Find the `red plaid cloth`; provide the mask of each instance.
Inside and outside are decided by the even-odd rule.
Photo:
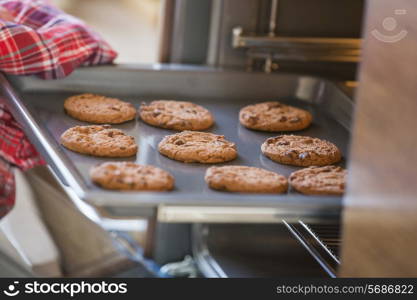
[[[93,31],[89,30],[83,22],[61,11],[43,0],[18,0],[10,1],[0,0],[0,71],[10,74],[21,75],[36,75],[44,79],[54,79],[68,76],[77,66],[111,63],[118,54]],[[5,162],[17,166],[25,170],[43,163],[36,150],[29,142],[18,123],[14,119],[0,99],[0,157],[6,161],[0,161],[0,217],[12,207],[14,200],[14,179],[9,166]]]
[[[3,216],[13,207],[15,195],[15,183],[13,174],[10,168],[10,165],[1,159],[0,160],[0,217]]]

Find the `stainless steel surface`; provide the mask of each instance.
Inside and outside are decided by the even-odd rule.
[[[157,219],[162,222],[173,223],[238,223],[242,222],[247,223],[280,223],[284,217],[288,222],[298,222],[301,216],[303,220],[314,224],[319,223],[325,218],[333,218],[337,213],[337,208],[334,207],[327,210],[324,206],[311,206],[308,210],[306,209],[301,213],[302,207],[288,205],[288,206],[283,205],[278,207],[230,206],[190,206],[160,205],[158,211]],[[336,200],[339,204],[340,202]]]
[[[212,0],[201,0],[197,1],[193,0],[177,0],[173,1],[170,1],[174,7],[173,18],[172,22],[169,27],[171,31],[170,37],[169,54],[169,58],[165,62],[184,64],[205,64],[207,56],[209,35],[210,35],[210,13],[212,4]]]
[[[340,247],[342,242],[341,237],[341,227],[340,223],[330,224],[311,224],[304,222],[300,222],[311,234],[316,240],[328,253],[331,256],[332,260],[338,264],[340,264]]]
[[[242,28],[238,27],[234,31],[234,37],[233,44],[235,47],[278,48],[282,47],[291,48],[303,47],[312,49],[323,50],[337,49],[342,50],[348,49],[352,50],[359,51],[361,43],[361,39],[349,38],[344,38],[300,37],[254,36],[244,36]]]
[[[257,0],[214,0],[212,3],[211,17],[210,15],[211,22],[207,61],[208,65],[216,67],[241,67],[245,65],[247,61],[245,50],[238,50],[234,49],[231,44],[231,33],[234,27],[238,24],[247,30],[252,32],[256,32],[259,25],[258,23],[259,15],[263,1]]]
[[[268,36],[273,38],[276,34],[277,26],[278,9],[279,1],[277,0],[271,0],[271,7],[269,23],[269,29]],[[278,68],[277,64],[273,62],[273,55],[270,51],[266,56],[265,58],[264,71],[268,74],[272,72],[273,70]],[[252,58],[249,54],[248,64],[250,69],[252,68],[253,60],[253,56]]]
[[[330,82],[316,78],[285,74],[272,75],[188,68],[174,69],[157,67],[113,66],[82,69],[65,79],[57,81],[44,81],[34,78],[10,78],[15,88],[11,88],[5,79],[1,78],[2,89],[9,101],[9,105],[29,136],[63,183],[71,188],[76,195],[109,216],[120,217],[151,215],[161,206],[160,221],[208,221],[212,218],[225,220],[225,218],[243,222],[256,218],[246,212],[242,214],[237,209],[235,215],[230,207],[254,208],[260,209],[257,222],[262,222],[263,211],[270,209],[268,222],[275,216],[277,221],[284,215],[294,219],[304,216],[317,218],[338,215],[341,205],[341,197],[304,196],[290,190],[286,195],[254,195],[234,194],[210,190],[206,185],[203,178],[207,165],[197,164],[186,164],[168,159],[157,152],[157,145],[164,136],[175,132],[149,126],[138,120],[115,126],[136,137],[140,149],[137,157],[121,159],[159,166],[171,172],[176,177],[176,189],[170,193],[128,192],[104,191],[90,182],[88,173],[91,166],[109,159],[96,158],[75,153],[65,149],[59,145],[59,137],[67,129],[73,126],[87,124],[68,117],[63,110],[63,100],[70,95],[82,92],[93,92],[117,96],[138,106],[141,101],[164,98],[191,100],[205,106],[215,114],[216,124],[210,131],[221,134],[238,145],[239,158],[229,164],[240,164],[261,167],[287,175],[298,168],[274,163],[261,154],[260,145],[265,139],[277,134],[252,131],[239,126],[238,113],[242,106],[259,101],[277,99],[310,110],[314,116],[314,122],[310,128],[298,133],[330,140],[339,146],[344,156],[347,157],[352,102]],[[208,218],[196,218],[197,214],[204,215],[207,207],[217,212]],[[190,207],[196,212],[187,217]],[[175,208],[175,214],[170,213],[167,208]],[[225,212],[222,218],[223,207]]]
[[[305,248],[319,264],[331,277],[335,278],[337,273],[337,269],[340,263],[338,258],[335,253],[336,248],[334,248],[339,242],[339,225],[338,223],[322,225],[315,225],[317,231],[314,231],[311,226],[302,221],[291,223],[283,220],[284,224],[293,235]],[[325,242],[321,239],[325,237]],[[328,246],[334,246],[331,248]],[[320,233],[324,236],[319,235]]]
[[[309,51],[304,49],[298,48],[283,48],[276,51],[271,51],[271,49],[250,49],[248,52],[248,56],[251,60],[260,59],[271,59],[271,71],[279,69],[280,62],[287,61],[314,62],[328,62],[351,63],[355,63],[359,62],[360,52],[356,50],[344,50],[322,51],[318,48],[317,51]]]

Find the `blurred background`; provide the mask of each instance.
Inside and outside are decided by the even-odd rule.
[[[158,36],[161,11],[161,0],[52,0],[53,3],[65,11],[83,20],[103,36],[119,53],[116,63],[153,63],[157,61],[158,53]]]

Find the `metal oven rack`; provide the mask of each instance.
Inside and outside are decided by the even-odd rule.
[[[339,263],[337,246],[339,242],[339,227],[336,220],[324,224],[308,226],[302,221],[290,223],[283,220],[284,225],[272,225],[260,224],[256,225],[230,224],[193,224],[193,252],[194,258],[200,270],[205,277],[217,278],[240,277],[261,277],[282,276],[286,277],[299,276],[301,268],[303,276],[314,277],[335,277]]]
[[[201,273],[206,277],[214,278],[243,277],[293,276],[290,265],[301,264],[304,272],[303,276],[322,277],[336,277],[339,264],[340,229],[340,224],[334,219],[321,224],[308,225],[302,221],[290,223],[283,220],[284,226],[274,225],[259,225],[253,226],[242,225],[236,226],[224,224],[217,225],[211,224],[193,224],[192,238],[193,242],[193,255]],[[315,266],[314,261],[320,265],[321,273]],[[303,246],[306,252],[300,250],[299,243]],[[283,261],[281,252],[286,252]]]
[[[63,101],[69,95],[82,92],[92,92],[117,96],[138,106],[141,101],[161,98],[191,100],[209,108],[216,116],[216,125],[210,131],[223,134],[238,144],[239,158],[231,164],[247,164],[265,168],[287,175],[298,168],[276,164],[261,155],[258,147],[266,138],[278,134],[251,131],[239,125],[237,116],[240,108],[249,103],[276,99],[310,110],[314,116],[314,122],[310,128],[297,133],[324,138],[337,144],[346,158],[348,154],[348,145],[353,106],[351,99],[334,83],[321,78],[287,73],[265,74],[191,67],[137,66],[127,65],[98,67],[78,70],[67,79],[56,81],[43,81],[33,77],[17,78],[0,76],[3,96],[12,111],[57,177],[82,211],[90,217],[92,207],[96,218],[132,218],[143,217],[150,218],[162,225],[166,223],[194,224],[193,242],[195,257],[200,267],[206,270],[206,276],[224,277],[228,275],[210,254],[210,250],[205,243],[205,229],[207,224],[244,224],[253,225],[282,224],[283,220],[294,230],[301,219],[310,226],[339,218],[342,205],[342,197],[326,196],[304,196],[292,190],[283,195],[238,195],[213,191],[207,188],[202,180],[206,166],[194,164],[185,165],[163,157],[154,149],[163,136],[174,132],[149,126],[138,120],[117,127],[136,137],[140,148],[139,155],[132,159],[140,163],[153,164],[168,170],[173,173],[177,181],[175,190],[171,193],[125,193],[104,191],[93,185],[88,176],[89,168],[104,159],[85,156],[66,150],[59,145],[59,135],[69,127],[84,124],[65,115],[62,108]],[[307,230],[302,239],[301,228],[296,232],[299,240],[306,240],[311,233]],[[231,263],[226,255],[222,263]],[[317,276],[312,270],[311,276]]]

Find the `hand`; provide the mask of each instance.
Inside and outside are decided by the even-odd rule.
[[[2,7],[0,7],[0,20],[8,21],[9,22],[13,22],[14,20],[14,18],[10,12],[6,9]]]

